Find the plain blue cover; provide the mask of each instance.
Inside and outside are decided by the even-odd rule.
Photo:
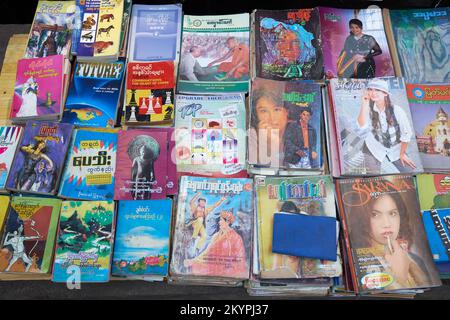
[[[311,216],[303,214],[274,213],[272,252],[276,253],[317,259],[321,259],[333,261],[337,261],[337,246],[336,223],[336,219],[332,217],[315,216]]]

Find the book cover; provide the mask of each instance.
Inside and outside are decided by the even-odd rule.
[[[184,15],[180,66],[178,72],[179,77],[177,91],[187,93],[212,93],[235,92],[247,92],[249,87],[249,77],[250,59],[249,38],[250,24],[248,12],[243,14],[212,16],[200,16]]]
[[[450,42],[448,38],[450,7],[443,7],[439,8],[398,10],[389,10],[390,21],[395,42],[390,45],[395,45],[402,75],[408,83],[434,83],[438,82],[442,83],[449,82],[450,60],[447,53],[450,51]]]
[[[127,49],[128,39],[132,9],[132,0],[124,0],[123,14],[122,21],[120,39],[119,47],[120,49],[119,53],[119,57],[124,58],[128,57],[127,56]]]
[[[321,43],[319,12],[317,8],[304,9],[280,10],[273,11],[265,10],[255,10],[255,23],[254,27],[255,39],[256,76],[258,77],[276,80],[307,79],[313,79],[317,80],[323,78],[323,57]]]
[[[167,132],[141,129],[137,130],[120,131],[118,135],[118,140],[116,170],[114,200],[137,200],[164,199],[166,195],[167,171]]]
[[[23,131],[23,128],[19,126],[0,126],[0,190],[4,190],[6,185],[8,175],[11,169],[12,164],[17,147]]]
[[[177,111],[175,118],[175,130],[177,171],[192,174],[215,176],[221,176],[246,177],[246,113],[244,97],[240,94],[197,96],[177,95],[176,100]]]
[[[9,209],[10,197],[6,195],[0,195],[0,237],[3,233],[2,232],[4,223],[6,218],[6,215]]]
[[[104,132],[87,130],[77,129],[74,134],[68,155],[64,172],[62,178],[59,192],[59,196],[72,199],[89,200],[113,200],[114,196],[114,190],[117,144],[117,133]]]
[[[13,101],[11,106],[10,117],[13,121],[25,120],[31,118],[59,118],[61,114],[64,103],[63,99],[64,93],[64,72],[65,60],[63,55],[53,55],[48,57],[28,59],[22,59],[18,61]]]
[[[46,57],[54,55],[62,55],[69,58],[71,48],[72,38],[72,30],[74,29],[75,17],[75,9],[76,11],[75,1],[41,1],[38,2],[33,22],[29,35],[27,47],[25,53],[24,58],[29,58]]]
[[[319,7],[321,31],[321,38],[323,50],[325,77],[330,78],[340,77],[347,78],[369,78],[387,76],[394,76],[394,70],[386,37],[384,28],[382,12],[380,8],[360,9],[341,9],[335,8]]]
[[[53,266],[53,282],[67,282],[69,278],[72,279],[74,274],[79,282],[105,282],[109,281],[114,233],[115,213],[115,208],[114,201],[62,201],[61,210],[57,238],[54,265]]]
[[[434,85],[406,84],[407,93],[416,137],[421,159],[425,170],[450,170],[450,121],[449,117],[450,111],[450,84]]]
[[[347,179],[337,180],[336,184],[339,209],[346,244],[346,248],[350,261],[350,269],[354,286],[357,293],[414,289],[438,286],[441,284],[430,250],[429,245],[421,218],[413,177],[402,175],[380,177]]]
[[[77,2],[77,7],[80,12],[81,22],[81,30],[79,38],[77,38],[77,58],[79,61],[84,60],[102,59],[103,62],[106,59],[117,59],[119,54],[121,36],[124,0],[85,0]]]
[[[129,35],[128,54],[129,62],[134,61],[148,62],[155,61],[178,61],[180,48],[182,20],[182,4],[154,5],[142,5],[134,4],[132,10]]]
[[[0,272],[29,273],[50,273],[53,259],[54,245],[60,208],[62,200],[56,199],[29,197],[12,197],[9,211],[7,215],[4,231],[1,244],[0,261]]]
[[[450,209],[433,209],[422,212],[422,217],[425,230],[430,246],[430,248],[433,258],[436,263],[448,263],[450,260]]]
[[[249,130],[249,164],[277,168],[305,170],[321,169],[323,165],[322,148],[322,99],[320,85],[306,82],[284,82],[258,78],[252,82]]]
[[[358,79],[330,79],[330,86],[332,95],[334,118],[336,122],[336,132],[342,175],[372,175],[402,173],[416,173],[424,171],[422,165],[416,140],[404,80],[400,78],[388,77],[390,78]]]
[[[73,125],[53,122],[28,121],[26,125],[15,156],[7,181],[6,188],[13,191],[54,195],[58,191],[61,172],[63,168],[73,129]]]
[[[253,181],[249,179],[230,179],[193,177],[183,176],[180,180],[180,190],[179,194],[175,229],[173,239],[172,257],[170,266],[171,274],[191,276],[222,277],[226,278],[249,279],[253,217]]]
[[[257,218],[257,240],[259,244],[259,252],[260,276],[267,279],[288,279],[334,277],[341,275],[342,269],[339,255],[336,261],[331,261],[303,258],[273,253],[274,214],[280,212],[299,214],[303,213],[315,217],[327,217],[336,218],[334,191],[331,177],[327,176],[293,177],[288,178],[255,176],[255,187]]]
[[[127,64],[126,86],[124,112],[125,124],[130,126],[137,125],[147,125],[160,124],[171,125],[174,117],[174,89],[175,85],[174,72],[174,65],[173,61],[165,61],[163,62],[131,62]]]
[[[108,62],[83,62],[77,61],[75,68],[73,78],[71,82],[65,107],[62,122],[71,123],[78,126],[95,127],[105,127],[112,128],[116,124],[116,120],[123,79],[125,64],[123,61]]]
[[[119,201],[117,217],[116,233],[112,269],[112,274],[120,276],[167,276],[168,272],[169,248],[170,231],[172,207],[172,200],[168,199],[156,200]]]
[[[418,195],[420,206],[421,211],[435,209],[450,208],[450,174],[420,174],[416,176],[416,180]]]

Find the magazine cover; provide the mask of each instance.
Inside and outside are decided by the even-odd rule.
[[[180,188],[175,229],[174,233],[171,266],[171,274],[187,276],[199,276],[249,279],[249,274],[253,218],[253,181],[249,179],[229,179],[192,177],[184,176],[180,178]]]
[[[416,176],[417,189],[421,212],[422,211],[434,209],[450,208],[450,174],[420,174]]]
[[[62,122],[71,123],[78,126],[95,127],[114,127],[117,115],[125,65],[124,61],[106,62],[82,62],[78,61],[76,64],[65,107]]]
[[[55,239],[61,202],[59,199],[54,199],[30,197],[12,197],[9,212],[8,212],[2,239],[0,255],[0,272],[29,273],[50,273],[52,263]]]
[[[347,78],[369,78],[387,76],[394,76],[394,71],[384,28],[382,12],[380,8],[362,9],[344,9],[319,7],[321,31],[321,38],[323,50],[325,74],[326,78],[334,78],[338,77]]]
[[[161,200],[155,200],[119,201],[112,269],[112,274],[120,276],[158,276],[165,277],[168,273],[169,247],[170,231],[172,207],[172,199],[163,199]]]
[[[211,93],[234,92],[247,92],[249,87],[250,48],[249,50],[250,17],[248,13],[231,15],[215,16],[198,16],[184,15],[180,65],[177,91],[187,93]]]
[[[53,55],[48,57],[18,60],[14,94],[10,113],[10,117],[13,121],[26,120],[33,117],[50,118],[48,117],[59,118],[64,104],[64,69],[65,61],[63,55]]]
[[[249,164],[277,168],[298,169],[302,170],[321,169],[323,164],[322,149],[322,101],[320,85],[306,82],[284,82],[257,78],[252,82],[251,99],[251,106],[249,130]]]
[[[406,86],[416,137],[421,159],[425,170],[450,170],[450,121],[449,117],[450,111],[450,84],[440,85],[431,85],[407,84]]]
[[[420,215],[420,210],[413,178],[412,176],[397,175],[381,177],[348,179],[338,180],[336,184],[340,216],[342,221],[353,282],[357,293],[411,289],[439,286],[441,283],[430,251],[428,242]]]
[[[119,131],[118,138],[117,156],[114,200],[137,200],[164,199],[166,195],[167,171],[167,132],[141,129],[143,130],[137,130]]]
[[[313,216],[324,216],[336,218],[334,191],[332,180],[329,176],[302,177],[290,178],[256,176],[255,181],[255,186],[258,232],[260,274],[261,278],[272,278],[276,279],[289,278],[307,278],[336,277],[341,275],[342,269],[339,254],[337,261],[330,261],[277,254],[272,252],[272,242],[274,215],[279,212],[285,213],[306,214]]]
[[[423,171],[414,131],[404,80],[400,78],[389,77],[391,78],[359,79],[331,79],[330,84],[332,96],[334,116],[336,123],[336,134],[338,141],[341,170],[341,175],[373,175],[403,173],[417,173]]]
[[[450,26],[449,15],[450,17],[450,7],[444,7],[440,8],[419,9],[401,10],[389,10],[390,22],[392,29],[394,40],[402,75],[408,83],[434,83],[438,82],[445,83],[450,83],[450,60],[447,53],[450,52],[450,43],[448,30]]]
[[[254,27],[255,39],[256,76],[258,77],[276,80],[307,79],[314,79],[318,80],[323,78],[323,58],[321,45],[319,12],[317,8],[305,9],[279,10],[276,11],[260,10],[255,10],[255,23]]]
[[[0,191],[4,191],[6,184],[8,175],[10,171],[19,140],[21,137],[23,130],[23,128],[19,126],[0,126]]]
[[[114,201],[62,201],[61,210],[53,269],[53,282],[67,282],[74,272],[80,276],[79,282],[109,282],[113,240],[114,236],[115,208]]]
[[[130,25],[128,52],[128,61],[173,61],[177,62],[179,59],[179,54],[181,38],[182,14],[182,4],[154,5],[141,5],[135,4],[133,6]]]
[[[32,26],[30,32],[27,47],[25,53],[24,58],[29,58],[46,57],[54,55],[62,55],[69,58],[72,39],[72,31],[75,25],[75,9],[76,11],[75,1],[41,1],[38,2]]]
[[[438,263],[447,262],[447,264],[450,260],[450,209],[433,209],[422,212],[422,217],[426,233],[434,261]]]
[[[72,199],[89,200],[113,200],[114,196],[114,179],[116,164],[117,140],[117,133],[96,131],[77,129],[74,134],[62,178],[59,192],[59,196]]]
[[[176,95],[177,110],[175,120],[176,158],[178,172],[202,175],[246,177],[246,121],[245,117],[246,113],[244,98],[241,94],[231,94],[218,96],[198,96]]]
[[[60,177],[65,161],[67,152],[71,138],[73,127],[72,125],[53,122],[28,121],[26,125],[8,177],[6,188],[12,191],[18,191],[43,194],[56,194],[58,190]]]
[[[124,123],[129,126],[138,125],[149,125],[160,124],[171,125],[174,117],[174,94],[175,80],[174,65],[173,61],[166,61],[162,62],[131,62],[127,64],[125,103],[123,109]]]

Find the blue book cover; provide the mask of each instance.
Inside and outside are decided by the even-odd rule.
[[[125,65],[123,61],[107,62],[82,62],[78,61],[75,67],[73,78],[71,82],[65,107],[62,122],[71,123],[83,127],[105,127],[112,128],[116,124],[117,110],[119,101]]]
[[[85,200],[112,200],[114,196],[114,176],[116,164],[117,140],[117,133],[111,132],[104,132],[78,129],[74,135],[67,160],[59,192],[60,196],[65,198]]]
[[[336,219],[332,217],[310,216],[306,214],[274,213],[273,232],[272,251],[275,253],[325,260],[336,261],[337,246]]]
[[[169,5],[133,5],[131,19],[128,51],[128,57],[129,61],[178,61],[181,37],[181,30],[182,8],[181,4],[171,4]]]
[[[172,203],[171,199],[163,199],[159,200],[141,200],[119,201],[117,223],[116,237],[113,257],[112,274],[120,276],[145,276],[154,275],[163,277],[167,275],[168,267],[169,246]]]
[[[425,230],[433,257],[434,261],[439,263],[444,262],[450,262],[450,240],[449,236],[450,232],[450,209],[433,209],[431,210],[423,211],[423,221]]]

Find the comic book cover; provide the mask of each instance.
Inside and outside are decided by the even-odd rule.
[[[321,170],[323,165],[322,146],[322,99],[320,85],[306,82],[284,82],[257,78],[252,82],[249,131],[248,137],[249,141],[249,164],[274,168],[282,168],[300,170]]]
[[[142,5],[134,4],[132,10],[130,26],[128,52],[127,56],[130,62],[171,61],[179,61],[179,54],[181,38],[182,16],[182,4],[152,5]]]
[[[413,177],[405,175],[390,176],[367,178],[343,179],[336,181],[336,192],[350,266],[352,278],[356,293],[382,292],[409,289],[427,288],[442,285],[430,251],[429,245],[421,218]]]
[[[265,10],[255,10],[255,23],[254,27],[255,39],[256,76],[258,77],[276,80],[307,79],[313,79],[317,80],[323,78],[323,57],[321,43],[319,13],[317,8],[304,9],[280,10],[273,11]]]
[[[104,61],[107,59],[116,60],[119,55],[121,36],[123,12],[124,6],[124,0],[85,0],[77,3],[77,7],[80,12],[81,24],[81,31],[77,43],[77,60],[82,61],[100,60]]]
[[[172,125],[174,114],[174,90],[175,84],[174,65],[173,61],[166,61],[162,62],[131,62],[127,64],[125,101],[123,109],[124,124],[129,126],[138,125]]]
[[[324,69],[326,78],[333,78],[337,77],[348,78],[369,78],[387,76],[394,76],[394,70],[386,37],[384,28],[382,12],[380,8],[360,9],[341,9],[335,8],[319,7],[321,31],[321,38],[323,50],[324,62]]]
[[[180,180],[180,190],[179,194],[175,229],[174,233],[171,266],[171,275],[196,276],[216,277],[240,279],[248,279],[251,257],[251,248],[253,217],[253,183],[252,179],[208,178],[183,176]]]
[[[436,209],[450,208],[450,174],[420,174],[416,176],[417,189],[420,206],[421,211]]]
[[[118,135],[118,140],[116,170],[114,200],[139,200],[162,199],[166,198],[167,176],[167,132],[142,129],[120,131]]]
[[[256,176],[255,181],[255,188],[258,231],[260,276],[267,279],[290,279],[332,277],[340,276],[342,271],[341,262],[339,255],[336,261],[330,261],[277,254],[272,252],[272,242],[274,215],[279,212],[285,213],[306,214],[313,216],[323,216],[336,218],[334,191],[332,179],[328,176],[293,177],[289,178]]]
[[[12,197],[9,211],[7,215],[4,231],[1,244],[0,259],[0,272],[11,273],[50,273],[53,259],[54,245],[61,203],[61,200],[57,199],[30,197]]]
[[[340,160],[340,169],[341,175],[373,175],[403,173],[418,173],[423,171],[422,163],[419,154],[404,81],[402,78],[388,77],[390,78],[358,79],[330,79],[330,87],[333,103],[333,115],[336,125],[336,135],[338,143],[338,149]]]
[[[76,11],[75,1],[44,1],[40,0],[38,3],[31,29],[29,35],[27,47],[23,58],[29,58],[46,57],[54,55],[62,55],[68,59],[71,50],[72,36],[72,31],[75,25],[75,9]]]
[[[61,210],[56,246],[55,257],[53,269],[53,282],[66,282],[74,275],[80,283],[87,282],[105,282],[109,281],[113,241],[114,235],[115,211],[114,201],[62,201]]]
[[[165,277],[168,273],[169,245],[172,208],[172,199],[162,199],[156,200],[119,201],[117,218],[116,233],[112,269],[112,274],[120,276],[156,276]]]
[[[91,200],[113,200],[114,196],[114,177],[116,165],[117,139],[117,133],[96,131],[77,129],[74,134],[68,155],[64,172],[62,178],[59,192],[59,196],[70,199]]]
[[[5,221],[6,215],[8,211],[9,207],[10,197],[7,195],[0,195],[0,236],[1,238],[4,223]]]
[[[437,8],[400,10],[389,10],[389,20],[395,42],[390,45],[395,46],[397,53],[402,75],[408,83],[446,83],[450,82],[450,59],[448,59],[448,53],[450,50],[450,35],[448,32],[450,25],[450,7],[441,7]]]
[[[19,126],[0,126],[0,191],[5,191],[6,184],[8,175],[10,171],[16,150],[23,131],[23,128]]]
[[[13,101],[11,106],[10,117],[13,121],[23,121],[31,118],[48,119],[57,119],[61,116],[64,103],[64,74],[65,60],[63,55],[53,55],[48,57],[28,59],[22,59],[18,61]]]
[[[179,77],[177,91],[185,93],[213,93],[236,92],[247,92],[249,87],[250,52],[249,46],[250,18],[248,12],[243,14],[208,16],[200,16],[184,15],[180,66],[178,72]]]
[[[6,186],[8,190],[28,193],[49,194],[53,195],[57,193],[59,186],[60,179],[71,137],[73,129],[73,125],[53,122],[27,121],[24,131],[14,158]]]
[[[421,159],[425,170],[450,170],[450,121],[449,117],[450,111],[450,84],[434,85],[406,84],[408,98],[410,106],[414,128]]]
[[[230,94],[226,95],[191,96],[183,95],[176,95],[177,110],[175,118],[175,130],[177,171],[192,174],[212,176],[246,177],[246,112],[244,98],[241,94]]]
[[[123,79],[125,64],[123,61],[108,62],[82,62],[78,61],[76,64],[72,81],[70,86],[66,103],[64,110],[62,122],[71,123],[78,126],[93,127],[105,127],[112,128],[116,124],[116,120]]]

